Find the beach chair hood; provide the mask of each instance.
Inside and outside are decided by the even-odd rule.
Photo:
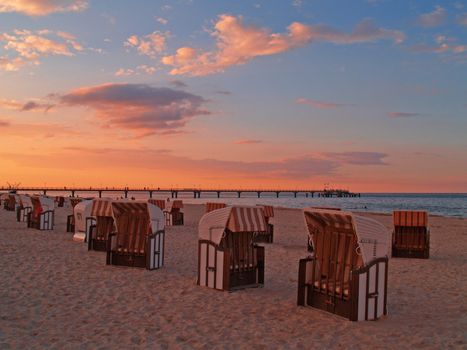
[[[358,248],[358,252],[362,257],[363,263],[366,264],[376,258],[390,256],[389,252],[391,244],[391,233],[385,226],[375,220],[348,212],[341,211],[307,208],[304,210],[306,225],[314,225],[317,221],[324,227],[333,227],[337,228],[342,227],[349,228],[353,228],[357,238]],[[309,231],[310,238],[313,242],[313,238]]]
[[[112,201],[113,200],[109,199],[99,198],[101,199],[94,199],[91,211],[91,216],[98,217],[113,217],[112,210]]]
[[[19,195],[21,204],[24,207],[31,207],[32,209],[32,205],[31,198],[27,195],[21,195],[23,194]]]
[[[243,232],[247,231],[254,232],[266,232],[267,226],[264,216],[263,208],[258,207],[234,206],[232,207],[227,207],[215,210],[205,214],[201,219],[199,225],[199,239],[211,241],[216,244],[220,244],[224,236],[225,228],[233,232]]]
[[[86,200],[80,202],[76,204],[74,208],[75,226],[75,231],[85,232],[86,230],[86,218],[91,216],[91,212],[93,204],[93,200]]]

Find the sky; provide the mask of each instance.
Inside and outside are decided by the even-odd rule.
[[[0,0],[0,185],[19,184],[26,186],[90,186],[321,189],[325,186],[360,192],[467,192],[467,1],[311,0],[210,0]]]

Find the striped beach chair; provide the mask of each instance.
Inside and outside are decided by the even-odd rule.
[[[165,237],[164,222],[165,220],[162,211],[155,205],[145,202],[112,202],[112,211],[116,227],[116,231],[110,235],[107,247],[107,264],[125,266],[145,268],[149,270],[157,269],[163,266],[164,262],[164,245]]]
[[[164,212],[166,219],[166,225],[183,225],[184,223],[183,202],[182,200],[173,200],[172,202],[168,202],[166,208]]]
[[[89,223],[89,232],[86,236],[88,237],[88,250],[103,251],[107,251],[107,243],[110,234],[114,229],[114,221],[112,211],[112,200],[100,198],[101,199],[94,199],[91,211],[91,216],[86,219]]]
[[[375,320],[387,314],[388,255],[390,247],[390,233],[383,225],[374,220],[347,212],[341,211],[306,208],[304,212],[305,221],[315,252],[307,258],[300,260],[299,266],[297,304],[317,308],[346,318],[353,321]]]
[[[266,223],[267,223],[267,229],[266,234],[262,235],[257,235],[255,239],[256,244],[257,243],[273,243],[274,227],[272,223],[272,219],[274,216],[274,206],[264,205],[259,206],[263,209],[264,214]]]
[[[392,256],[395,257],[418,258],[429,258],[430,240],[430,235],[428,225],[428,213],[425,211],[393,211],[393,219],[394,227],[392,241]]]
[[[31,196],[32,210],[28,214],[27,227],[42,230],[53,230],[54,222],[54,208],[55,204],[53,199],[43,196]]]
[[[4,199],[4,209],[8,211],[16,211],[17,206],[19,206],[19,200],[17,195],[15,194],[8,194]]]
[[[208,213],[214,210],[221,209],[226,207],[226,205],[225,203],[213,202],[207,202],[205,205],[205,213]]]
[[[166,201],[162,199],[150,199],[149,198],[148,203],[150,203],[157,206],[158,207],[163,211],[165,210],[166,205]]]
[[[227,290],[264,285],[264,247],[259,246],[254,243],[255,235],[267,233],[267,224],[265,220],[263,209],[259,207],[232,206],[214,210],[204,215],[199,222],[198,267],[198,284],[204,286],[218,290]]]

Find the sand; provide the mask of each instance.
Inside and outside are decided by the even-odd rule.
[[[0,210],[0,349],[29,349],[52,348],[58,349],[205,348],[255,348],[260,349],[283,348],[350,348],[357,349],[380,348],[467,348],[467,219],[431,217],[431,256],[429,260],[409,259],[391,259],[389,269],[388,316],[373,322],[353,322],[315,309],[296,306],[298,260],[306,255],[306,232],[300,211],[289,209],[276,210],[275,243],[266,247],[265,288],[253,288],[232,292],[220,292],[196,285],[197,267],[197,223],[203,212],[203,206],[187,205],[185,210],[186,226],[166,228],[166,258],[164,268],[154,271],[105,265],[105,253],[88,252],[85,244],[73,242],[71,234],[65,232],[66,217],[71,209],[57,208],[55,231],[41,231],[25,228],[26,223],[16,223],[14,213]],[[391,227],[390,215],[366,214]]]

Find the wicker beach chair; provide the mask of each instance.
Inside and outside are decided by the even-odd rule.
[[[55,198],[55,202],[57,205],[57,207],[64,207],[65,199],[63,196],[56,196]]]
[[[392,257],[419,258],[429,259],[430,234],[428,226],[428,213],[425,211],[393,211],[393,217],[394,229],[392,239]]]
[[[133,202],[112,202],[112,211],[116,226],[116,231],[110,235],[107,247],[107,265],[116,265],[145,268],[149,270],[157,269],[163,266],[164,260],[164,242],[165,238],[164,221],[164,216],[159,207],[149,203],[131,201]]]
[[[259,206],[262,208],[265,216],[265,218],[267,225],[267,229],[266,234],[257,235],[255,238],[255,242],[258,243],[273,243],[274,227],[274,226],[272,222],[274,215],[274,206],[264,205]]]
[[[341,212],[308,208],[304,210],[305,221],[314,247],[314,254],[307,258],[300,260],[299,267],[297,304],[317,308],[346,318],[353,321],[375,320],[387,314],[387,307],[388,254],[390,245],[390,233],[383,225],[374,220],[347,212]]]
[[[20,204],[17,208],[17,221],[20,222],[27,222],[29,213],[32,211],[32,204],[31,199],[28,195],[24,195],[20,194],[19,197]]]
[[[66,232],[69,232],[74,233],[75,231],[75,220],[74,209],[78,203],[79,203],[84,199],[78,198],[67,198],[67,205],[69,202],[69,206],[72,208],[73,212],[72,214],[67,216],[67,227]]]
[[[162,199],[148,199],[148,203],[155,205],[161,209],[163,212],[165,209],[166,205],[166,201]]]
[[[207,202],[205,205],[205,213],[208,213],[214,210],[215,210],[227,207],[225,203],[213,202]]]
[[[89,232],[86,236],[88,239],[88,250],[103,251],[107,251],[107,243],[110,235],[114,230],[114,221],[112,211],[112,199],[100,198],[95,200],[94,198],[90,216],[85,219],[88,221],[85,226],[89,226]]]
[[[80,242],[88,242],[88,234],[90,233],[90,229],[91,225],[95,224],[95,218],[91,214],[92,209],[93,205],[93,200],[84,200],[75,205],[73,209],[73,224],[70,229],[73,234],[73,240]]]
[[[198,284],[218,290],[230,290],[249,287],[264,285],[264,247],[259,246],[254,243],[255,235],[267,233],[267,226],[262,208],[256,207],[233,206],[214,210],[204,215],[199,222],[198,267]]]
[[[336,211],[341,211],[341,208],[335,207],[328,207],[316,206],[312,206],[311,209],[329,210]],[[313,244],[311,238],[311,236],[308,236],[307,239],[307,251],[311,253],[313,252]]]
[[[32,210],[28,213],[27,226],[29,228],[33,228],[41,230],[53,230],[54,222],[54,200],[50,198],[43,196],[31,196]]]

